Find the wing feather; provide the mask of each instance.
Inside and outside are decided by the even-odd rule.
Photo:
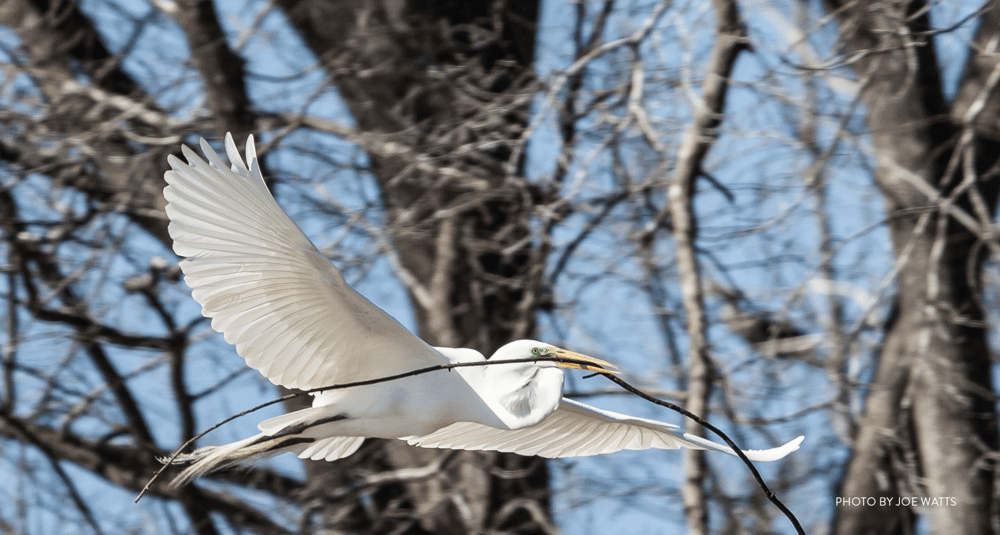
[[[451,425],[426,436],[405,438],[410,444],[424,447],[475,450],[491,450],[552,458],[598,455],[622,450],[691,448],[713,450],[735,455],[729,447],[692,435],[683,433],[676,425],[604,411],[584,404],[563,398],[555,411],[536,426],[516,430],[500,429],[474,423],[462,422]],[[782,446],[766,450],[743,450],[749,459],[755,461],[770,461],[779,459],[798,449],[803,437],[799,437]]]
[[[202,139],[200,146],[208,162],[186,146],[181,149],[187,163],[171,156],[168,160],[173,169],[164,175],[168,184],[164,191],[175,253],[186,258],[180,265],[194,297],[202,306],[202,313],[249,364],[274,383],[293,388],[308,389],[380,377],[447,362],[446,359],[357,292],[343,278],[274,201],[263,180],[252,137],[246,143],[247,164],[242,159],[230,135],[226,137],[226,151],[231,167]],[[329,454],[344,451],[330,444]]]
[[[341,437],[337,436],[318,440],[311,444],[300,453],[299,452],[298,457],[304,459],[333,461],[353,454],[362,444],[365,438],[361,437]]]

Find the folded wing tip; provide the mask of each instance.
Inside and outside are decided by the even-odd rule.
[[[764,450],[741,450],[750,461],[761,462],[767,462],[779,460],[798,450],[805,437],[800,436],[780,446]],[[685,433],[683,437],[697,447],[705,449],[723,452],[734,456],[738,456],[732,449],[725,445],[716,443],[699,436]]]
[[[804,441],[804,434],[780,446],[766,450],[747,450],[744,452],[750,460],[761,461],[775,461],[783,458],[800,448],[800,444]]]

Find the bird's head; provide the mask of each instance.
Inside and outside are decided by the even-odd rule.
[[[600,373],[619,374],[620,372],[617,366],[607,361],[546,344],[541,345],[530,348],[530,356],[535,358],[537,366],[552,366],[564,368],[591,371]]]
[[[607,361],[533,340],[519,340],[505,345],[495,352],[489,360],[494,362],[504,360],[516,360],[531,359],[527,367],[535,366],[543,368],[550,368],[555,367],[591,371],[601,373],[618,374],[620,372],[617,366]]]

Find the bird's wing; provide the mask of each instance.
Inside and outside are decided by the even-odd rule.
[[[584,404],[563,398],[556,410],[540,423],[528,428],[513,430],[498,429],[474,423],[459,422],[422,437],[406,437],[409,444],[423,447],[474,450],[491,450],[552,458],[596,455],[625,450],[694,448],[713,450],[735,455],[730,448],[681,431],[678,426],[598,409]],[[798,449],[802,436],[782,446],[766,450],[743,450],[747,457],[754,461],[771,461],[779,459]]]
[[[252,138],[248,139],[246,150],[248,167],[242,160],[230,135],[226,136],[226,150],[233,166],[230,170],[204,139],[200,142],[209,164],[187,147],[182,148],[188,164],[172,156],[168,159],[173,170],[165,172],[169,231],[176,254],[187,258],[179,264],[203,314],[248,363],[274,383],[301,390],[382,377],[448,361],[354,289],[278,206],[263,181]]]

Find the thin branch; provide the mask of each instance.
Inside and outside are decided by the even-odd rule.
[[[70,462],[98,476],[119,487],[137,489],[152,468],[150,456],[145,450],[109,444],[99,441],[85,440],[72,433],[51,429],[26,419],[19,418],[4,410],[0,410],[0,435],[33,445],[57,459]],[[261,533],[285,534],[290,532],[272,521],[267,514],[231,495],[202,488],[187,489],[183,494],[163,485],[153,489],[157,495],[183,502],[188,500],[201,505],[204,510],[220,514],[236,525]],[[286,477],[253,468],[248,469],[266,476],[269,481],[261,481],[257,488],[270,491],[276,483],[286,489],[282,495],[302,489],[301,483]]]
[[[789,519],[798,534],[805,535],[805,532],[795,515],[778,499],[775,493],[767,486],[762,477],[753,464],[746,456],[744,452],[722,431],[697,415],[677,405],[653,397],[636,388],[618,377],[612,375],[602,374],[610,380],[630,392],[650,402],[672,410],[679,413],[709,430],[721,438],[731,448],[750,470],[755,480],[765,496]]]
[[[100,535],[104,533],[97,522],[93,513],[77,489],[72,479],[61,466],[58,459],[47,450],[43,444],[35,443],[35,446],[39,448],[45,455],[51,466],[59,478],[63,481],[71,500],[80,512],[95,534]]]
[[[656,26],[672,2],[665,0],[660,0],[640,26],[632,35],[614,40],[592,48],[566,68],[551,86],[547,93],[546,101],[534,119],[521,134],[519,142],[514,146],[511,157],[507,161],[506,167],[507,174],[515,174],[517,162],[519,162],[528,140],[531,136],[543,123],[549,111],[556,108],[555,102],[564,87],[573,80],[576,75],[587,67],[590,62],[610,52],[623,47],[635,47],[644,41]]]

